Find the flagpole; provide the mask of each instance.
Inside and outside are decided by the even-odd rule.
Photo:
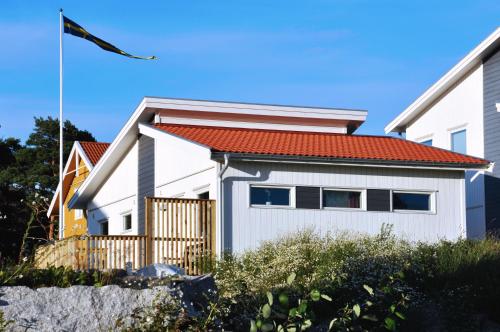
[[[59,239],[63,239],[64,219],[63,192],[63,11],[64,10],[60,9],[60,26],[59,30],[60,34],[59,43],[59,55],[60,59],[59,64],[59,80],[60,78],[59,97],[59,181],[60,185],[59,198]]]

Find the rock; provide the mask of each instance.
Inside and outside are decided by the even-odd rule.
[[[184,275],[185,271],[182,268],[172,265],[157,263],[155,264],[149,265],[145,267],[138,270],[135,275],[139,276],[148,277],[163,277],[177,275]]]
[[[210,304],[209,301],[215,301],[216,293],[217,291],[215,281],[211,275],[205,275],[197,277],[186,277],[184,281],[179,284],[179,288],[182,293],[182,299],[186,306],[190,314],[195,315],[200,312]]]
[[[125,323],[135,308],[149,306],[158,295],[165,294],[170,295],[173,291],[165,286],[159,286],[151,289],[137,290],[113,285],[98,288],[89,286],[74,286],[67,288],[56,288],[56,287],[33,289],[25,287],[0,287],[0,308],[4,313],[5,319],[16,321],[7,328],[12,331],[99,331],[112,330],[117,318],[124,318]]]

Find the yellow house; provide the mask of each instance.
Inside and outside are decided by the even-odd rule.
[[[79,209],[68,209],[68,203],[74,194],[106,151],[110,143],[94,142],[81,142],[75,141],[65,166],[64,171],[62,190],[63,199],[64,203],[62,233],[58,238],[64,238],[76,235],[82,235],[87,233],[87,221],[84,211]],[[60,182],[53,197],[47,213],[48,218],[53,221],[59,219],[59,197],[61,186]]]

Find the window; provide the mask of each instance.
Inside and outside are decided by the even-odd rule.
[[[132,229],[132,218],[131,214],[125,214],[127,215],[123,215],[123,228],[126,232],[127,231]]]
[[[399,210],[422,211],[431,211],[431,193],[419,193],[397,192],[393,192],[392,199],[393,206],[393,210]]]
[[[264,187],[250,186],[250,205],[277,206],[290,206],[291,199],[290,198],[291,188],[269,187]]]
[[[431,146],[433,145],[433,140],[431,139],[426,140],[421,142],[420,143],[424,145]]]
[[[465,129],[457,131],[451,133],[451,147],[452,151],[465,154],[466,152],[466,131]]]
[[[75,220],[82,219],[83,217],[83,210],[81,209],[75,209],[74,212],[74,216]]]
[[[323,189],[323,207],[336,208],[346,208],[361,209],[361,191],[334,190],[328,189]]]
[[[100,231],[101,235],[107,235],[109,234],[108,229],[108,220],[106,219],[101,221],[100,222]]]
[[[199,194],[198,195],[198,199],[209,199],[209,192],[207,191]]]

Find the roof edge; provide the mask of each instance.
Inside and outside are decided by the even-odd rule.
[[[436,82],[432,85],[402,112],[387,125],[384,129],[386,133],[395,132],[399,132],[403,122],[407,123],[415,117],[426,107],[430,104],[463,76],[469,72],[474,66],[478,65],[483,56],[487,56],[487,51],[494,43],[500,39],[500,27],[497,27],[493,32],[463,58]]]
[[[402,168],[422,168],[446,170],[479,170],[483,171],[491,168],[492,163],[488,161],[484,164],[462,163],[445,163],[429,162],[407,161],[388,160],[376,159],[363,159],[341,158],[315,157],[286,155],[264,154],[231,153],[219,151],[212,151],[211,158],[214,160],[222,160],[225,154],[229,154],[231,159],[238,159],[242,160],[249,159],[261,161],[292,162],[314,163],[347,165],[356,166],[368,166]]]

